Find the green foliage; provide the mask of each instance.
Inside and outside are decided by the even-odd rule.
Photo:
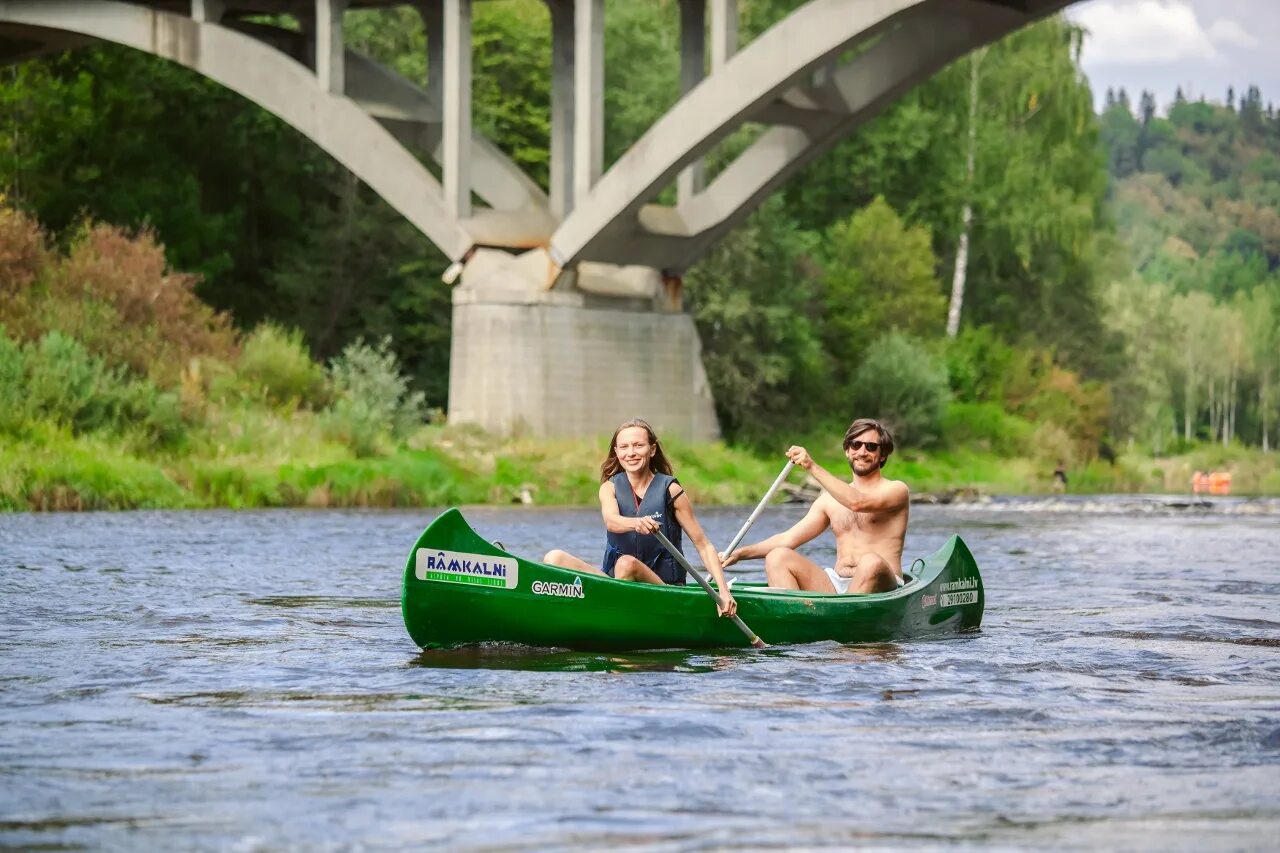
[[[86,350],[79,342],[57,331],[46,333],[36,342],[21,346],[7,337],[0,326],[0,404],[4,404],[0,420],[0,431],[21,436],[42,422],[78,435],[101,432],[124,438],[145,450],[172,446],[183,440],[186,425],[175,394],[161,392],[148,380],[130,378],[121,368],[110,368]]]
[[[1027,452],[1031,446],[1034,427],[1027,421],[1007,413],[1001,405],[988,402],[966,402],[952,401],[947,405],[942,421],[942,431],[946,446],[996,454],[1007,457],[1019,456]]]
[[[812,279],[805,275],[804,260],[809,240],[784,215],[780,201],[768,203],[744,225],[730,234],[686,276],[688,296],[703,348],[703,359],[725,435],[744,442],[760,442],[808,417],[821,397],[828,375],[817,334],[820,310]]]
[[[22,426],[26,418],[27,401],[25,388],[26,366],[25,356],[20,346],[8,337],[3,326],[0,324],[0,433],[16,433]]]
[[[263,322],[245,339],[238,364],[238,372],[254,391],[273,404],[294,407],[301,405],[316,407],[325,403],[325,374],[323,368],[312,360],[299,329],[285,329],[270,322]]]
[[[105,411],[97,394],[100,386],[110,383],[115,377],[106,375],[102,363],[88,354],[84,347],[75,340],[55,331],[46,334],[32,347],[26,348],[26,368],[25,387],[26,407],[31,416],[48,420],[84,433],[103,425]]]
[[[949,379],[951,390],[957,401],[967,403],[990,401],[1003,404],[1005,396],[1004,384],[1015,358],[1014,348],[1001,341],[990,326],[964,327],[955,338],[946,341],[942,355]]]
[[[336,397],[327,417],[327,425],[332,434],[344,441],[361,457],[376,454],[385,442],[404,437],[423,423],[425,418],[423,393],[409,390],[408,381],[401,373],[389,338],[385,338],[373,347],[361,341],[348,345],[332,363],[330,373]]]
[[[894,432],[899,444],[925,447],[939,439],[949,396],[946,370],[918,340],[895,331],[875,340],[861,360],[854,374],[851,390],[850,411],[856,416],[870,416],[883,420]]]
[[[886,330],[896,330],[922,337],[940,332],[945,318],[945,304],[934,274],[935,263],[927,230],[920,227],[907,227],[883,198],[876,198],[869,206],[831,227],[826,238],[823,304],[825,315],[824,344],[834,363],[834,372],[843,387],[857,371],[870,342]]]

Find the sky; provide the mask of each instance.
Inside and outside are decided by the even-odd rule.
[[[1237,100],[1249,84],[1259,85],[1264,103],[1270,101],[1280,108],[1280,0],[1088,0],[1069,7],[1066,15],[1089,31],[1082,50],[1082,64],[1100,107],[1108,87],[1126,88],[1135,107],[1142,89],[1153,91],[1161,113],[1165,112],[1179,85],[1189,98],[1225,102],[1228,86],[1234,86]]]

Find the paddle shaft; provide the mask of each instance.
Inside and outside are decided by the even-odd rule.
[[[770,499],[785,480],[793,467],[794,463],[789,460],[784,466],[781,472],[767,491],[758,505],[738,532],[724,552],[727,558],[739,545],[749,529],[760,515]]]
[[[661,531],[655,531],[654,534],[662,545],[683,568],[689,574],[695,579],[708,595],[719,603],[720,597],[700,572],[694,569],[684,556],[665,536]],[[751,645],[758,649],[767,648],[766,644],[735,614],[729,617],[748,639]]]

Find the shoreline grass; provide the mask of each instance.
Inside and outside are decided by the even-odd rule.
[[[46,511],[290,507],[408,507],[521,503],[523,495],[539,506],[590,506],[595,504],[604,439],[498,438],[473,429],[429,425],[415,433],[405,445],[384,455],[360,457],[337,445],[205,446],[182,453],[140,455],[114,439],[47,430],[0,445],[0,511]],[[1234,496],[1280,495],[1280,456],[1251,449],[1201,445],[1179,456],[1154,458],[1137,453],[1123,455],[1113,463],[1095,461],[1069,471],[1069,494],[1140,493],[1188,494],[1193,470],[1231,470]],[[903,450],[892,458],[885,475],[906,481],[914,494],[995,495],[1051,495],[1051,464],[1025,457],[1002,457],[985,451]],[[755,503],[786,460],[780,451],[772,455],[722,444],[692,444],[672,440],[667,449],[682,483],[700,506]],[[812,449],[820,463],[839,473],[846,470],[837,445]]]

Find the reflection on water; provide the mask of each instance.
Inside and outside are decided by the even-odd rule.
[[[929,553],[958,531],[979,557],[989,608],[981,633],[946,640],[854,646],[827,643],[720,652],[591,653],[501,645],[422,653],[410,644],[400,620],[398,591],[405,554],[432,512],[199,512],[0,516],[0,585],[7,610],[0,628],[0,845],[38,849],[443,847],[452,850],[890,847],[1267,849],[1280,832],[1280,615],[1280,502],[1234,499],[1205,502],[1142,496],[914,508],[907,554]],[[519,554],[540,555],[552,544],[588,555],[601,550],[598,514],[589,510],[487,508],[467,512],[477,529]],[[715,542],[727,541],[744,518],[743,510],[706,510],[701,519]],[[762,536],[796,520],[804,508],[779,507],[757,522]],[[760,566],[732,567],[742,580],[759,580]],[[809,551],[820,562],[833,556],[829,539]]]
[[[541,672],[711,672],[729,667],[734,659],[732,651],[719,655],[694,654],[678,651],[611,653],[593,653],[530,647],[508,644],[488,644],[479,646],[448,650],[422,650],[411,662],[412,666],[448,669],[484,669]]]

